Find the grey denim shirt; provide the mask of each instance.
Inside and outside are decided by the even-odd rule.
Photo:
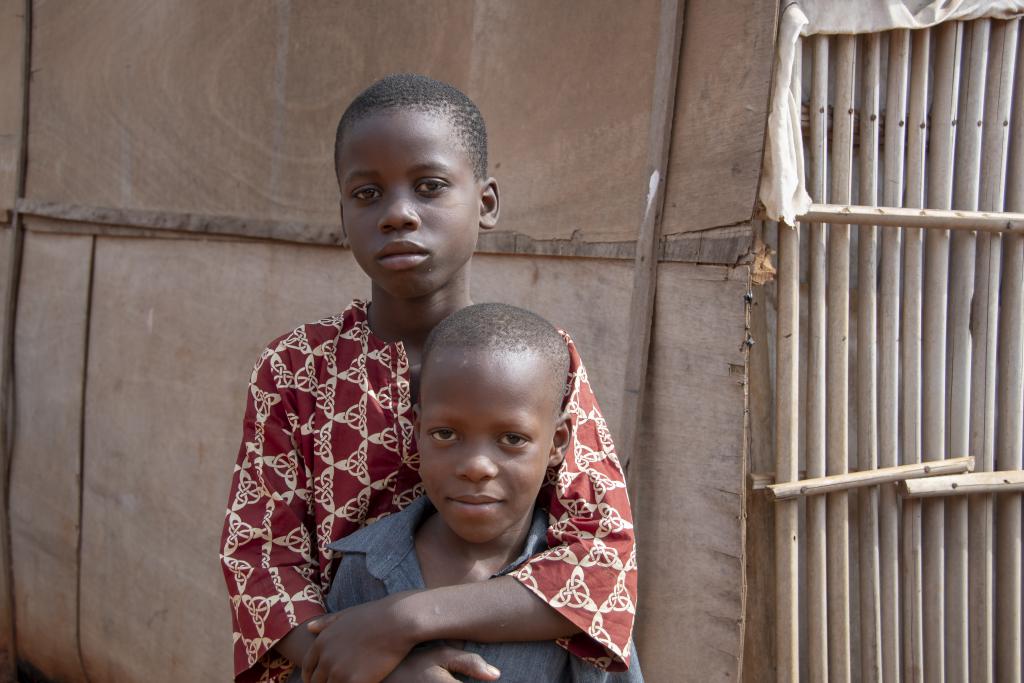
[[[420,497],[406,508],[329,545],[330,549],[343,556],[327,597],[328,612],[336,612],[348,607],[383,598],[392,593],[425,588],[414,545],[415,530],[435,511],[427,497]],[[493,643],[465,642],[464,649],[478,654],[501,671],[500,683],[642,683],[643,679],[635,651],[628,671],[615,673],[606,672],[572,655],[552,641]],[[546,549],[547,512],[535,507],[532,523],[520,557],[494,576],[509,574],[534,555]],[[479,680],[456,674],[457,680],[470,682]],[[301,681],[294,671],[289,681]]]

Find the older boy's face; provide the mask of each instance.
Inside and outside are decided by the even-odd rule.
[[[497,216],[497,194],[493,181],[475,180],[471,163],[447,120],[432,113],[402,110],[394,110],[372,115],[353,124],[344,135],[338,158],[342,222],[355,258],[376,286],[395,297],[408,298],[433,294],[465,278],[466,265],[474,251],[479,226],[490,227]],[[489,204],[493,195],[493,213]]]
[[[552,396],[549,365],[530,355],[496,358],[487,354],[438,349],[429,357],[421,389],[421,409],[417,425],[417,438],[420,454],[420,474],[427,494],[446,524],[461,539],[476,544],[493,544],[499,549],[521,541],[532,519],[532,511],[548,467],[560,462],[568,434],[567,420],[556,418],[556,399]]]

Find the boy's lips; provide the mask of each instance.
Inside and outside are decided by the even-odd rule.
[[[471,506],[486,506],[501,502],[498,498],[483,494],[470,494],[449,497],[451,501],[464,505]]]
[[[429,252],[422,246],[414,242],[403,240],[389,243],[376,254],[376,261],[385,268],[392,270],[403,270],[413,268],[417,266],[429,257]]]

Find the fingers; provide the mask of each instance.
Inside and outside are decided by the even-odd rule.
[[[307,622],[306,627],[311,633],[318,634],[329,626],[340,617],[340,613],[331,613]]]
[[[480,655],[460,650],[449,648],[444,666],[449,672],[458,673],[478,679],[486,681],[498,680],[500,676],[500,671],[486,662]]]
[[[302,662],[302,679],[303,683],[310,683],[314,680],[313,675],[316,669],[319,657],[319,652],[315,642],[308,650]]]

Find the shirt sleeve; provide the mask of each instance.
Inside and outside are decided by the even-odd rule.
[[[540,495],[548,509],[551,525],[547,531],[550,549],[534,557],[513,575],[527,587],[581,629],[582,633],[559,642],[573,654],[609,671],[622,671],[628,666],[631,652],[631,636],[635,612],[637,581],[637,567],[632,518],[625,480],[610,434],[588,381],[586,371],[571,339],[565,335],[570,355],[570,368],[567,389],[566,408],[571,420],[572,432],[565,459],[557,471],[553,471]]]
[[[272,345],[264,351],[252,372],[243,423],[243,437],[232,479],[222,538],[221,561],[232,608],[235,680],[240,682],[259,681],[285,681],[292,666],[270,649],[295,626],[325,612],[316,555],[314,525],[309,486],[310,470],[301,453],[295,374],[289,370],[287,348]]]

